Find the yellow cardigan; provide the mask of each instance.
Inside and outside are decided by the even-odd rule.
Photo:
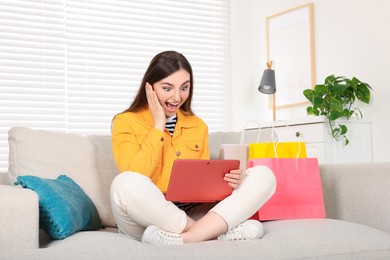
[[[115,160],[120,172],[129,171],[140,173],[150,178],[164,194],[166,192],[174,159],[210,159],[208,144],[208,127],[200,118],[194,115],[188,115],[179,110],[177,114],[177,121],[174,133],[172,137],[167,130],[163,132],[153,127],[153,119],[150,110],[146,109],[139,112],[128,112],[117,115],[113,120],[112,133],[112,147]]]

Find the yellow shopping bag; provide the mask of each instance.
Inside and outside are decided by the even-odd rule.
[[[302,142],[297,138],[295,142],[289,141],[279,142],[279,137],[274,136],[274,132],[275,125],[279,122],[283,122],[286,126],[287,132],[289,131],[289,127],[286,121],[275,121],[272,128],[271,135],[272,142],[255,143],[249,144],[249,159],[262,158],[307,158],[306,150],[306,146],[304,142]]]
[[[257,143],[253,143],[249,145],[249,159],[262,158],[307,158],[306,150],[306,146],[304,142],[295,141],[297,142],[281,142],[277,143],[273,142]]]

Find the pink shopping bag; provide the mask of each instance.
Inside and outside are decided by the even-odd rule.
[[[259,159],[252,159],[248,161],[248,167],[252,167],[258,165],[263,165],[269,167],[275,174],[277,185],[275,194],[258,210],[258,220],[265,220],[297,219],[306,218],[325,218],[325,212],[321,180],[317,158],[263,158]]]

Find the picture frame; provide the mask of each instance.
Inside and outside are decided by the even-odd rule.
[[[267,48],[267,61],[272,61],[274,66],[277,92],[268,100],[271,108],[275,102],[275,108],[280,108],[299,105],[308,103],[303,94],[303,90],[314,87],[315,83],[315,62],[314,39],[314,19],[313,11],[314,7],[312,3],[308,3],[273,15],[266,18]]]

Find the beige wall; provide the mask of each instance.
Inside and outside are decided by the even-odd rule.
[[[388,27],[390,23],[390,17],[387,12],[390,8],[390,1],[384,0],[316,0],[312,1],[294,0],[231,0],[232,32],[231,36],[232,56],[232,76],[231,76],[233,100],[232,130],[238,130],[249,120],[272,121],[272,113],[268,106],[267,96],[259,93],[257,89],[266,60],[266,42],[265,23],[266,17],[309,2],[314,3],[315,52],[316,82],[321,83],[327,75],[333,74],[351,77],[355,76],[371,85],[374,89],[372,103],[367,106],[362,106],[364,116],[373,122],[373,153],[374,161],[390,161],[390,154],[387,150],[390,146],[390,122],[389,118],[390,102],[390,81],[388,77],[390,73],[390,31]],[[277,119],[301,118],[306,117],[306,106],[298,106],[277,110]]]

